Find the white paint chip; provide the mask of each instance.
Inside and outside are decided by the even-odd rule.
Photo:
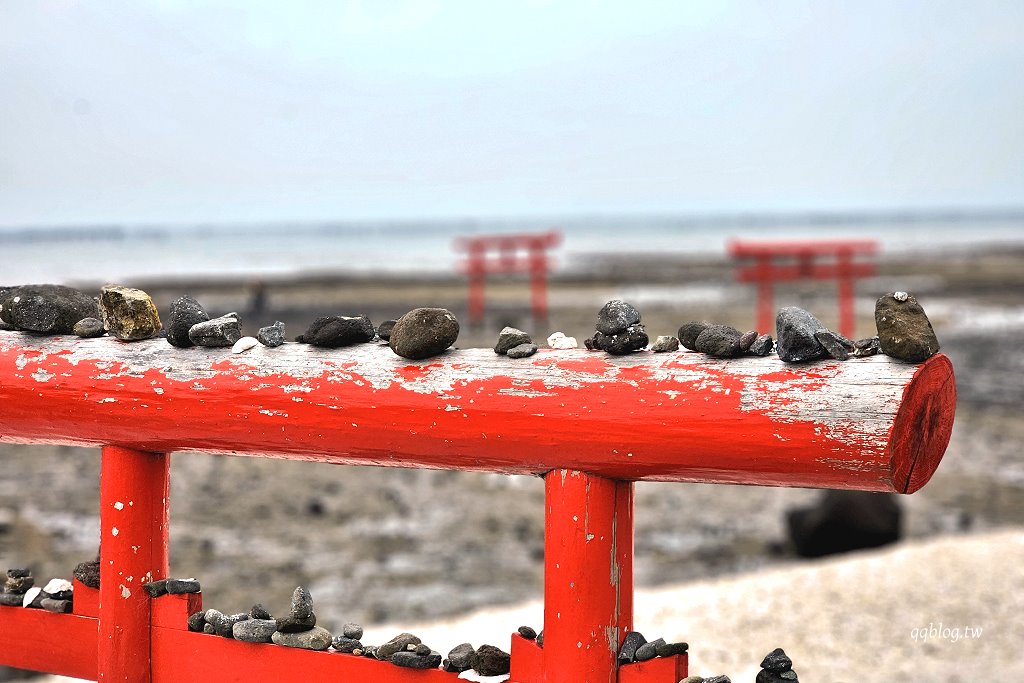
[[[113,507],[117,510],[122,510],[124,509],[124,505],[122,502],[118,501],[113,504]]]
[[[113,537],[114,535],[115,537],[119,534],[119,530],[117,527],[113,527],[111,532]]]
[[[129,588],[122,584],[120,585],[122,598],[127,599],[131,596],[131,592]]]

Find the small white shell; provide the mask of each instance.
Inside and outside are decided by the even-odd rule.
[[[255,337],[245,336],[236,341],[232,347],[232,353],[241,353],[257,346],[259,342]]]
[[[553,349],[573,349],[578,348],[578,343],[575,337],[567,337],[563,332],[553,332],[547,339],[548,346]]]

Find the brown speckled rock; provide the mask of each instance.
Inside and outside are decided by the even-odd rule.
[[[459,323],[451,311],[441,308],[417,308],[405,314],[398,319],[391,331],[389,342],[391,349],[399,356],[415,360],[428,358],[439,355],[455,343],[460,331]]]
[[[99,305],[104,326],[112,336],[127,341],[147,339],[155,336],[161,330],[161,321],[156,307],[149,295],[142,290],[116,285],[106,285],[101,290]]]

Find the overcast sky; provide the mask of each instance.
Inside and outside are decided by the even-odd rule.
[[[556,214],[1020,205],[1024,198],[1024,2],[929,1],[915,2],[526,2],[454,1],[345,2],[138,0],[0,0],[0,225],[443,217]]]

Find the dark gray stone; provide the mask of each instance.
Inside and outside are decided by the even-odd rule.
[[[410,646],[406,648],[412,647],[411,651],[418,655],[428,655],[433,652],[429,646],[423,643],[418,644],[414,646],[415,647]]]
[[[391,663],[404,668],[421,669],[434,669],[439,667],[442,662],[442,658],[440,654],[436,653],[419,654],[415,652],[401,651],[392,655],[390,658]]]
[[[16,607],[22,606],[24,596],[21,594],[5,592],[0,592],[0,605]]]
[[[697,350],[695,346],[697,337],[712,323],[705,321],[690,321],[685,323],[679,328],[677,336],[683,347],[692,350]]]
[[[208,623],[204,623],[203,630],[204,633],[212,635],[216,635],[216,630],[212,625]]]
[[[396,323],[391,333],[389,345],[396,354],[405,358],[416,360],[429,358],[438,355],[454,344],[457,339],[460,330],[458,321],[449,310],[441,308],[417,308],[403,315]]]
[[[678,339],[673,336],[662,335],[657,337],[651,348],[652,351],[657,353],[670,352],[678,351],[680,345]]]
[[[532,627],[523,625],[519,627],[517,631],[521,637],[530,640],[535,640],[537,637],[537,633]]]
[[[618,661],[621,663],[628,663],[636,661],[636,650],[647,642],[645,638],[640,632],[631,631],[626,634],[618,654]]]
[[[727,325],[715,325],[707,325],[694,342],[694,349],[714,357],[723,358],[732,358],[741,355],[740,341],[742,334],[736,329]]]
[[[790,670],[780,673],[779,676],[784,681],[789,682],[798,680],[798,676],[794,670],[790,669]]]
[[[364,631],[362,626],[357,623],[345,623],[342,628],[342,634],[348,638],[358,640],[362,638]]]
[[[43,598],[40,602],[41,608],[47,611],[60,614],[70,613],[72,610],[72,601],[68,599]]]
[[[235,316],[227,315],[198,323],[191,327],[188,334],[190,339],[194,345],[198,346],[215,348],[232,346],[241,336],[241,326],[239,321]]]
[[[510,673],[510,655],[506,653],[496,646],[486,644],[480,646],[476,651],[473,667],[477,672],[484,676],[498,676]]]
[[[188,594],[201,592],[200,581],[190,578],[188,579],[166,579],[166,592],[169,594]]]
[[[356,650],[362,650],[363,646],[360,640],[342,635],[336,635],[332,642],[332,646],[336,651],[344,653],[352,653]]]
[[[99,318],[100,314],[97,302],[94,298],[77,289],[60,285],[42,284],[6,288],[0,295],[0,319],[16,329],[47,334],[71,334],[76,323],[85,318]]]
[[[218,610],[214,609],[208,609],[205,615],[205,619],[208,624],[213,627],[215,634],[228,638],[233,638],[233,627],[236,623],[250,619],[246,613],[230,615],[226,615]]]
[[[273,348],[283,345],[285,341],[285,324],[280,321],[275,321],[272,325],[261,327],[257,334],[257,340],[265,346]]]
[[[656,648],[656,653],[658,657],[666,657],[684,654],[688,651],[688,643],[684,642],[677,642],[673,643],[663,643]]]
[[[785,307],[779,310],[776,318],[777,350],[780,359],[786,362],[802,362],[820,359],[827,355],[827,351],[822,346],[815,337],[815,332],[826,328],[820,321],[806,310],[796,307]]]
[[[291,608],[289,616],[298,619],[307,619],[313,615],[313,600],[310,592],[304,586],[298,586],[293,592],[291,600]]]
[[[894,494],[853,491],[825,491],[815,506],[788,510],[786,516],[789,537],[798,555],[805,557],[816,557],[881,546],[898,541],[901,536],[901,507]]]
[[[377,335],[381,340],[388,341],[394,326],[397,321],[395,320],[386,320],[377,327]]]
[[[792,668],[792,660],[786,654],[782,648],[776,648],[764,657],[760,665],[762,669],[777,673],[786,671]]]
[[[537,642],[538,646],[543,647],[544,639],[544,632],[542,629],[538,634],[536,642]]]
[[[750,354],[763,357],[770,354],[774,346],[774,340],[770,335],[762,334],[757,337],[748,350]]]
[[[19,577],[9,577],[5,580],[4,589],[7,593],[23,594],[33,587],[34,583],[34,579],[30,574],[29,576]]]
[[[175,347],[184,348],[192,347],[194,344],[189,335],[191,328],[198,323],[209,321],[210,317],[204,307],[195,299],[189,296],[183,296],[171,302],[166,337],[168,343]]]
[[[815,331],[814,337],[826,351],[830,357],[836,360],[843,361],[849,359],[849,352],[840,338],[841,336],[827,329]]]
[[[276,621],[272,619],[258,619],[251,618],[234,623],[232,627],[232,635],[234,639],[245,642],[264,643],[270,643],[276,630]]]
[[[470,643],[463,643],[453,648],[449,653],[445,661],[445,670],[452,672],[462,672],[473,668],[476,651]]]
[[[756,676],[755,683],[789,683],[796,680],[796,673],[791,670],[785,672],[779,673],[766,670],[760,670]]]
[[[253,605],[249,612],[250,619],[265,620],[269,620],[274,618],[262,603],[258,603]]]
[[[642,324],[636,324],[615,335],[607,335],[598,331],[593,335],[593,343],[595,347],[614,355],[625,355],[644,348],[650,340]]]
[[[530,343],[524,343],[511,348],[507,352],[507,356],[514,359],[525,358],[534,355],[538,349],[537,345]]]
[[[881,352],[880,340],[877,336],[870,338],[858,340],[854,344],[854,350],[852,354],[855,358],[869,357],[877,354]]]
[[[887,294],[877,300],[875,308],[875,321],[882,353],[899,360],[914,363],[922,362],[939,351],[940,346],[929,319],[915,297],[908,295],[901,301],[892,294]]]
[[[93,338],[102,336],[106,333],[102,321],[93,317],[88,317],[76,322],[73,328],[74,334],[81,338]]]
[[[749,331],[742,334],[739,341],[739,348],[742,353],[746,353],[750,348],[759,335],[757,331]]]
[[[160,331],[162,326],[157,309],[150,296],[142,290],[118,285],[107,285],[101,288],[99,301],[100,315],[104,326],[112,336],[124,341],[134,341],[152,338]]]
[[[512,327],[504,327],[499,334],[494,350],[495,353],[503,355],[508,353],[511,348],[526,344],[532,344],[532,339],[530,335],[523,331]]]
[[[279,618],[277,620],[278,630],[284,633],[296,633],[310,630],[316,626],[317,620],[315,614],[307,618],[300,619],[290,616]]]
[[[641,314],[633,305],[619,300],[613,300],[606,303],[599,311],[596,326],[597,331],[609,336],[616,335],[624,331],[631,326],[641,322]]]
[[[704,683],[732,683],[730,677],[726,675],[719,675],[717,676],[709,677],[704,679]]]
[[[206,624],[205,617],[205,613],[201,610],[190,615],[187,620],[188,628],[190,632],[202,632]]]
[[[32,576],[31,570],[27,568],[11,568],[6,570],[6,574],[7,578],[27,578]]]
[[[157,598],[167,594],[167,579],[158,580],[149,582],[143,584],[143,589],[148,593],[151,598]]]
[[[78,563],[73,571],[73,577],[78,580],[82,584],[91,588],[98,589],[100,580],[99,560]]]
[[[637,648],[635,655],[635,661],[647,661],[656,657],[657,655],[657,647],[666,644],[665,640],[662,638],[657,638],[659,639],[645,643]]]
[[[278,631],[272,634],[272,642],[283,646],[317,651],[329,649],[333,641],[332,634],[324,628],[315,626],[311,629],[303,632],[285,633]]]
[[[420,638],[410,633],[401,633],[377,648],[377,659],[386,660],[390,659],[392,655],[400,651],[405,651],[408,645],[417,645],[421,643]]]
[[[357,316],[322,316],[315,319],[303,334],[296,337],[296,341],[324,348],[337,348],[371,341],[376,334],[375,329],[370,319],[363,315]]]

